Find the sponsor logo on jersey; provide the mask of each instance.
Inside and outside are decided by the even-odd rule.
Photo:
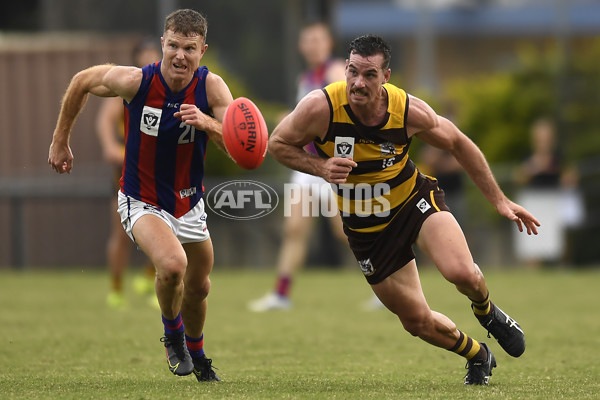
[[[388,156],[397,154],[396,152],[396,148],[394,144],[390,142],[385,142],[380,144],[381,155],[384,156]]]
[[[195,187],[190,187],[192,188],[183,189],[179,191],[180,197],[182,199],[195,195],[197,192],[197,188]]]
[[[431,208],[431,206],[423,197],[416,205],[419,210],[423,213],[424,213]]]

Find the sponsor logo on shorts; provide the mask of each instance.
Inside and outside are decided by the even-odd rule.
[[[158,207],[157,206],[146,203],[144,203],[143,209],[153,214],[160,216],[162,215],[161,213],[161,209]]]
[[[369,276],[374,274],[375,270],[369,257],[368,259],[360,260],[358,262],[360,267],[362,271],[365,276]]]
[[[279,202],[279,198],[277,192],[268,185],[261,182],[249,180],[235,180],[225,182],[216,186],[209,191],[206,197],[206,202],[209,209],[217,215],[225,218],[239,220],[247,220],[261,218],[271,213],[277,206]]]
[[[423,197],[416,205],[419,210],[423,213],[424,213],[431,208],[431,206]]]

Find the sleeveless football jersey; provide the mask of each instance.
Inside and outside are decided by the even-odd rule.
[[[405,91],[390,84],[383,84],[388,96],[387,112],[383,122],[376,126],[364,126],[354,115],[348,103],[346,92],[346,82],[336,82],[323,89],[330,107],[330,122],[328,131],[324,139],[315,141],[318,154],[323,157],[352,157],[358,166],[352,169],[345,184],[333,185],[341,215],[346,227],[352,231],[365,233],[382,231],[415,193],[423,179],[413,162],[408,156],[408,151],[411,140],[407,135],[406,124],[408,105],[408,97]]]
[[[202,199],[203,191],[204,160],[208,137],[206,133],[184,123],[172,115],[179,110],[181,104],[194,104],[203,112],[210,115],[206,93],[206,77],[209,69],[201,67],[196,70],[189,86],[177,93],[171,92],[160,72],[160,62],[143,67],[143,77],[139,90],[130,103],[125,103],[125,157],[120,185],[123,193],[134,198],[156,206],[179,218],[193,208]]]

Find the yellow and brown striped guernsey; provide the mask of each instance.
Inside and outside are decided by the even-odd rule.
[[[414,164],[408,157],[408,149],[411,141],[408,137],[405,124],[408,107],[408,97],[405,91],[390,84],[383,84],[388,96],[388,107],[386,117],[378,126],[365,126],[355,117],[347,101],[346,82],[336,82],[323,89],[329,104],[331,117],[328,131],[324,139],[315,141],[315,146],[319,155],[323,157],[351,156],[358,166],[351,171],[346,184],[333,186],[337,196],[338,206],[345,224],[350,229],[357,232],[377,232],[383,230],[398,212],[415,193],[419,174]]]

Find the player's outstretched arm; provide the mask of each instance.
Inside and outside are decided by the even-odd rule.
[[[522,233],[524,227],[528,234],[537,234],[537,229],[540,225],[539,221],[522,207],[508,199],[499,186],[481,150],[449,120],[436,114],[426,103],[416,97],[411,97],[408,116],[408,129],[409,135],[416,135],[421,139],[431,145],[450,152],[462,166],[479,189],[492,204],[500,214],[515,222]]]
[[[323,91],[317,90],[310,93],[300,101],[292,113],[288,114],[278,125],[274,130],[269,140],[268,151],[277,161],[292,169],[322,177],[330,183],[344,183],[350,171],[357,165],[352,159],[335,157],[327,159],[306,152],[303,147],[318,138],[325,138],[329,125],[329,107]]]
[[[122,67],[106,64],[91,67],[76,74],[72,79],[63,97],[59,114],[49,151],[48,162],[57,173],[70,173],[73,166],[73,156],[69,144],[71,131],[78,116],[85,104],[90,93],[97,96],[104,97],[120,96],[129,101],[133,98],[141,80],[142,70],[134,67]]]

